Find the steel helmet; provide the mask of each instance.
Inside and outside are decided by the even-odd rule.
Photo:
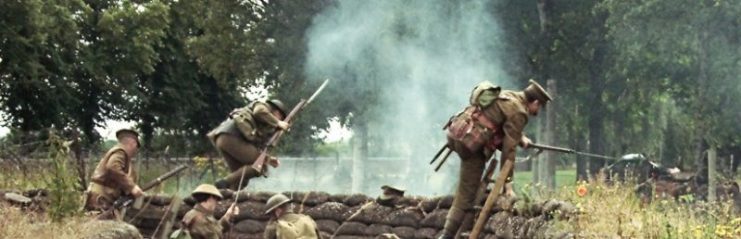
[[[282,113],[284,117],[288,117],[288,113],[284,103],[281,101],[277,99],[272,99],[267,102],[270,105],[275,108]]]
[[[288,197],[284,195],[279,193],[269,198],[266,204],[267,209],[264,214],[268,214],[270,213],[275,209],[287,203],[289,203],[292,201]]]
[[[202,194],[206,194],[214,196],[220,198],[218,199],[223,199],[223,197],[219,190],[214,186],[210,184],[201,184],[193,191],[191,195]]]

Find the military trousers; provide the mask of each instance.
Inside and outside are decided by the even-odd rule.
[[[238,185],[243,173],[245,175],[241,186],[246,186],[251,178],[260,176],[260,172],[259,172],[250,166],[252,165],[260,155],[261,151],[255,144],[247,141],[240,137],[229,134],[220,134],[217,138],[215,143],[216,147],[223,157],[226,164],[232,172],[223,179],[229,184],[231,189],[236,190],[242,187]]]
[[[444,228],[444,232],[449,235],[454,235],[459,228],[467,212],[472,212],[475,205],[476,195],[478,193],[486,163],[493,153],[487,150],[482,150],[475,152],[470,150],[461,142],[448,138],[448,146],[460,156],[461,162],[459,174],[459,179],[453,203],[446,218],[446,222]],[[508,176],[507,182],[511,181],[513,177],[513,169]],[[503,167],[504,160],[501,160],[500,163]]]
[[[470,151],[463,143],[448,138],[448,146],[459,155],[461,161],[458,184],[452,206],[448,212],[444,229],[444,233],[448,235],[454,235],[460,226],[464,217],[466,212],[472,209],[476,195],[487,159],[487,157],[483,151],[477,152]]]

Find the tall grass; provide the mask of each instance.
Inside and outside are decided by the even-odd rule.
[[[669,199],[657,199],[649,204],[641,202],[634,192],[634,184],[618,184],[609,186],[599,182],[592,183],[581,183],[575,186],[566,186],[554,193],[543,193],[549,197],[574,203],[579,208],[580,214],[568,220],[555,222],[554,229],[572,231],[581,238],[741,238],[741,218],[734,214],[732,202],[720,202],[714,203],[698,202],[690,204],[682,203]],[[581,196],[576,192],[579,187],[587,189],[586,195]]]

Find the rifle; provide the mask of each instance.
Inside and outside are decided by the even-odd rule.
[[[268,158],[268,154],[271,148],[275,147],[285,131],[278,129],[272,136],[262,150],[259,156],[252,165],[251,167],[261,173],[263,173],[265,163]],[[308,100],[302,99],[299,102],[291,111],[285,119],[286,122],[290,124],[294,119],[299,112],[301,111],[318,96],[328,83],[330,79],[326,79],[320,86],[313,94]],[[240,186],[242,183],[242,179],[240,179]],[[243,175],[244,177],[244,170]]]
[[[583,152],[580,152],[572,149],[552,146],[532,143],[530,144],[529,144],[528,148],[533,148],[538,150],[539,151],[535,154],[539,154],[544,150],[546,150],[558,152],[570,154],[574,154],[589,157],[600,158],[614,160],[618,159],[619,158],[608,156],[595,154]]]
[[[164,174],[153,180],[148,182],[141,187],[142,191],[146,191],[154,187],[159,185],[166,180],[174,176],[189,167],[186,165],[180,165],[174,169]],[[123,208],[128,206],[136,199],[129,195],[120,197],[114,202],[112,209],[118,209]]]

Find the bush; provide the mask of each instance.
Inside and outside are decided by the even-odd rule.
[[[60,221],[64,218],[78,213],[81,206],[80,201],[80,192],[76,190],[76,177],[73,171],[68,168],[70,156],[69,151],[69,146],[72,141],[65,141],[53,132],[51,132],[46,143],[48,146],[48,156],[51,161],[51,169],[46,180],[48,187],[50,204],[48,208],[49,217],[54,221]]]

